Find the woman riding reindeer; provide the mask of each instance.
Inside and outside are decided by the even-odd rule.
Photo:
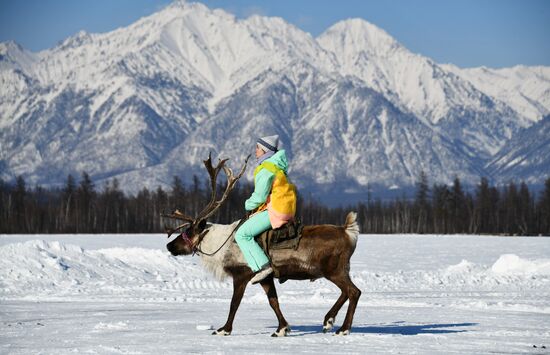
[[[232,170],[225,165],[228,159],[221,160],[213,167],[210,154],[204,165],[210,177],[212,195],[206,207],[194,217],[186,215],[177,210],[173,214],[163,216],[183,222],[179,227],[167,229],[168,236],[180,231],[179,235],[166,245],[172,255],[191,255],[197,253],[203,262],[203,266],[221,280],[230,276],[233,281],[233,290],[227,322],[213,333],[217,335],[228,335],[232,332],[234,318],[248,284],[254,275],[249,265],[261,269],[265,264],[268,276],[270,267],[268,259],[249,236],[244,247],[252,245],[258,247],[254,252],[248,252],[248,257],[253,256],[248,263],[245,254],[238,245],[230,242],[240,221],[236,221],[228,225],[207,223],[207,219],[215,213],[228,197],[237,182],[245,172],[248,158],[238,174],[234,175]],[[350,300],[344,321],[335,334],[346,335],[350,332],[355,312],[361,292],[352,282],[350,276],[350,260],[357,245],[359,230],[356,213],[348,212],[344,225],[333,225],[325,224],[304,226],[299,244],[296,249],[283,249],[275,251],[271,254],[271,262],[278,272],[272,275],[280,280],[315,280],[324,278],[333,283],[341,290],[341,294],[324,318],[322,328],[323,332],[329,332],[333,327],[335,318],[344,304]],[[239,233],[242,245],[242,236],[253,235],[262,229],[280,225],[293,217],[296,207],[296,195],[294,187],[287,182],[285,173],[287,165],[283,150],[277,152],[278,144],[277,137],[265,137],[260,142],[261,151],[257,153],[260,165],[256,170],[255,179],[256,188],[253,195],[247,202],[247,210],[252,211],[259,208],[262,212],[254,214]],[[260,283],[278,320],[277,330],[271,336],[285,336],[290,332],[290,328],[280,309],[273,277],[265,277]],[[220,198],[217,193],[217,176],[220,171],[224,172],[227,178],[226,188]],[[259,227],[254,222],[255,220],[264,223]],[[261,157],[272,152],[271,156]],[[266,142],[271,147],[265,147]]]
[[[279,144],[279,139],[277,135],[258,138],[255,153],[258,165],[254,173],[254,192],[245,202],[245,208],[249,217],[239,228],[236,233],[235,238],[249,266],[255,274],[251,280],[254,285],[270,275],[273,271],[268,258],[262,249],[254,239],[259,234],[271,228],[278,228],[294,218],[296,210],[296,190],[294,185],[287,180],[288,163],[284,150],[278,150]]]

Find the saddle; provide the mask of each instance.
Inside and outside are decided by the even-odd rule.
[[[280,250],[289,249],[296,250],[299,246],[300,241],[302,237],[302,233],[304,226],[298,217],[293,220],[276,229],[270,229],[260,234],[254,238],[256,241],[264,251],[271,261],[273,254]],[[285,278],[281,278],[279,270],[276,265],[272,264],[274,276],[279,279],[279,283],[283,283],[288,280]]]
[[[291,249],[295,250],[298,248],[302,235],[302,231],[304,227],[300,220],[297,217],[295,220],[291,221],[276,229],[270,229],[256,236],[255,239],[268,256],[271,251],[283,249]]]

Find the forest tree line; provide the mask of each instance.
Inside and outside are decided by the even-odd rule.
[[[451,186],[435,184],[430,186],[426,174],[422,173],[416,186],[415,197],[405,196],[387,201],[369,198],[365,201],[345,208],[329,208],[313,198],[299,197],[297,214],[305,224],[331,224],[342,225],[349,210],[357,211],[362,233],[405,233],[538,235],[550,235],[550,178],[546,179],[544,189],[538,194],[533,193],[525,183],[510,183],[502,187],[491,186],[486,178],[482,178],[472,191],[465,190],[457,177]],[[152,233],[163,232],[160,214],[171,212],[176,208],[188,215],[195,216],[207,203],[211,196],[209,181],[200,181],[195,175],[191,184],[185,185],[180,178],[174,177],[169,189],[158,188],[154,190],[144,188],[135,195],[128,195],[123,192],[117,180],[113,179],[99,189],[88,174],[84,172],[78,181],[70,174],[62,188],[28,187],[24,179],[19,177],[11,184],[0,180],[0,233]],[[244,216],[244,202],[253,191],[253,184],[240,182],[210,221],[217,223],[229,223]],[[219,184],[218,189],[222,190],[226,187]]]

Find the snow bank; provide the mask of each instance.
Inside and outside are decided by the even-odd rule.
[[[230,282],[218,282],[203,269],[198,258],[171,256],[168,252],[157,249],[134,248],[110,248],[95,250],[86,250],[74,245],[37,240],[11,244],[0,247],[0,299],[65,299],[69,298],[116,299],[148,301],[169,300],[192,302],[228,302],[233,288]],[[492,266],[480,265],[467,260],[435,270],[396,271],[379,273],[370,271],[367,266],[352,266],[352,277],[357,286],[365,292],[440,291],[446,292],[471,290],[494,291],[550,288],[550,259],[527,260],[511,254],[500,255]],[[318,304],[331,303],[340,293],[337,287],[325,280],[318,280],[313,287],[307,282],[290,281],[279,287],[280,302]],[[251,287],[249,296],[245,298],[244,303],[261,303],[267,301],[261,288]]]
[[[543,275],[550,276],[550,259],[528,260],[523,259],[513,254],[500,255],[500,258],[495,262],[491,268],[492,271],[497,274],[518,275],[532,276],[533,275]]]
[[[33,299],[45,297],[60,297],[65,298],[73,296],[110,298],[117,297],[143,299],[156,299],[170,297],[176,299],[188,296],[183,290],[229,288],[228,284],[216,282],[204,274],[196,259],[177,258],[161,250],[137,248],[113,248],[87,251],[75,245],[35,240],[22,243],[8,244],[0,248],[0,297]]]
[[[377,292],[384,291],[418,291],[433,290],[456,291],[474,290],[485,291],[514,289],[519,290],[545,287],[550,288],[550,259],[540,259],[528,260],[512,254],[505,254],[500,256],[492,266],[481,265],[464,260],[457,264],[434,271],[427,271],[423,270],[403,272],[403,271],[379,273],[373,273],[366,270],[355,274],[354,281],[361,288]]]

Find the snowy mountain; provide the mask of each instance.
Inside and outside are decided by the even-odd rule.
[[[516,111],[518,115],[522,116],[534,122],[538,121],[550,113],[550,67],[536,66],[537,67],[516,66],[511,68],[493,69],[484,67],[467,69],[461,69],[453,65],[443,65],[444,68],[452,72],[473,84],[477,88],[486,94],[499,100],[506,103]]]
[[[369,86],[388,97],[396,105],[411,112],[438,131],[442,132],[454,141],[459,141],[473,149],[472,157],[488,158],[501,148],[507,139],[520,128],[526,125],[507,105],[484,94],[468,82],[445,70],[428,58],[412,53],[381,29],[361,19],[354,19],[337,23],[320,36],[318,40],[322,47],[334,53],[342,74],[360,77]]]
[[[412,185],[423,169],[436,182],[451,182],[455,175],[467,181],[477,181],[478,176],[500,171],[487,163],[508,146],[507,142],[535,122],[550,102],[550,83],[547,79],[548,68],[514,68],[510,71],[498,71],[507,89],[491,89],[491,80],[472,71],[439,65],[428,58],[410,52],[384,31],[365,21],[354,19],[337,23],[316,39],[281,19],[256,16],[241,20],[221,10],[212,10],[201,4],[178,1],[158,12],[142,19],[127,27],[103,34],[78,33],[49,50],[33,53],[12,42],[0,43],[0,178],[9,179],[21,174],[32,183],[54,184],[63,182],[69,173],[77,175],[86,170],[96,181],[117,177],[126,190],[133,192],[144,186],[168,185],[176,173],[187,180],[194,174],[204,175],[201,162],[211,150],[214,155],[229,156],[236,166],[251,152],[257,136],[275,133],[280,135],[291,160],[291,174],[298,184],[325,190],[361,191],[368,184],[386,187]],[[529,100],[531,111],[524,113],[518,100],[509,100],[516,90]],[[537,78],[534,85],[508,85],[524,75]],[[531,181],[543,178],[545,173],[534,167]]]
[[[507,144],[492,160],[487,166],[487,171],[494,176],[498,176],[502,182],[517,180],[523,180],[528,183],[540,183],[550,176],[550,115],[544,118],[530,127],[520,132],[510,140]]]

